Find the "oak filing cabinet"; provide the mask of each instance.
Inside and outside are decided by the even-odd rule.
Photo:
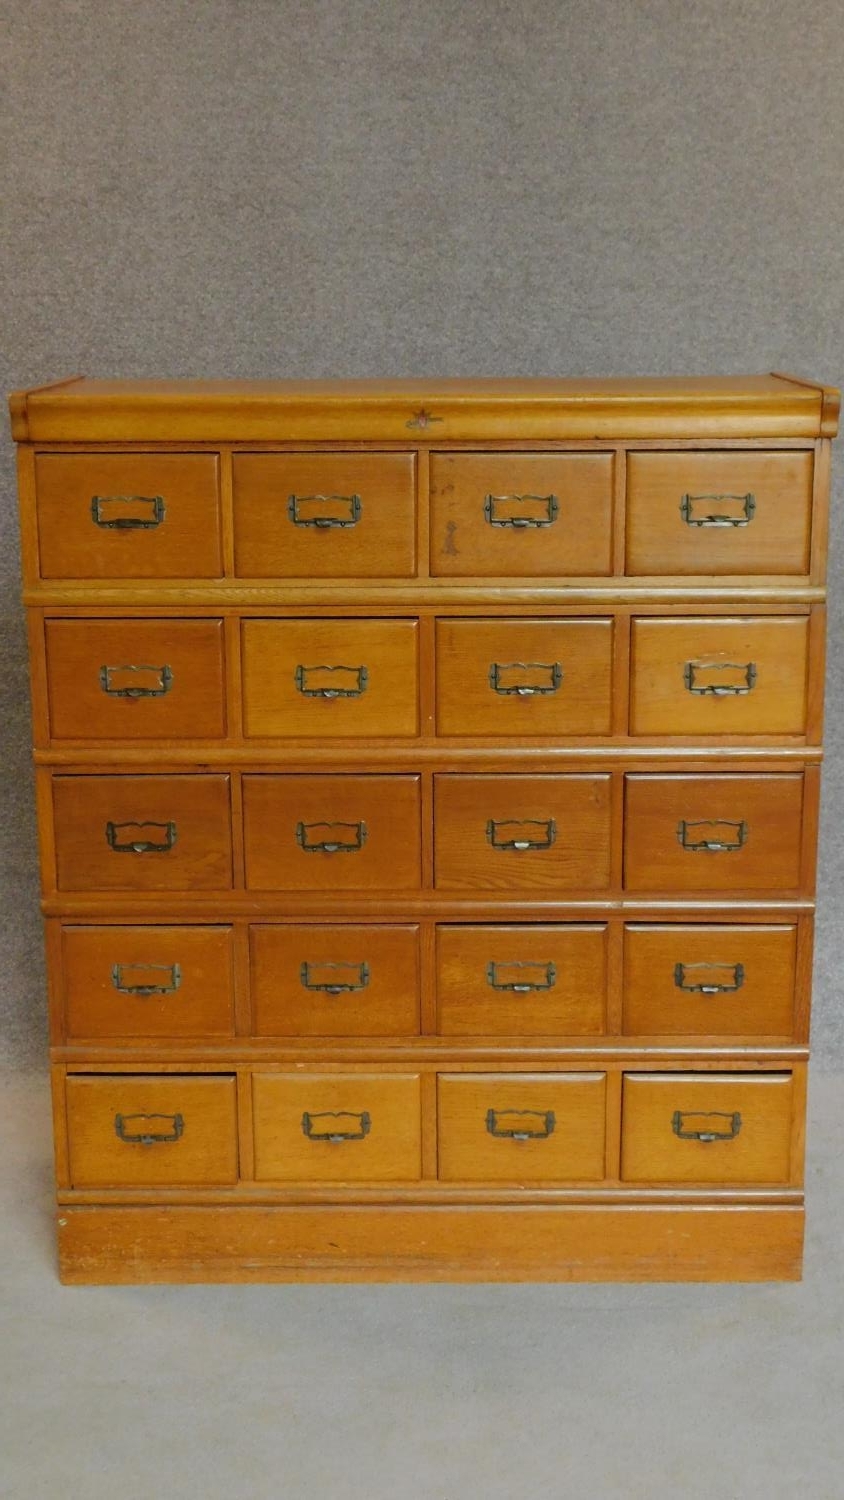
[[[48,952],[60,1267],[67,1282],[232,1280],[789,1279],[801,1274],[804,1124],[824,654],[824,589],[830,440],[836,431],[837,392],[788,376],[696,380],[113,383],[75,379],[13,396],[30,640],[41,863]]]

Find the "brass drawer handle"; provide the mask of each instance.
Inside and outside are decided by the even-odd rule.
[[[369,673],[366,666],[353,667],[340,665],[318,665],[312,666],[296,665],[294,676],[297,690],[304,696],[327,699],[360,697],[367,689]]]
[[[486,522],[491,526],[519,529],[548,527],[557,520],[559,512],[559,502],[555,495],[542,496],[530,494],[511,494],[499,495],[487,494],[484,501],[484,514]],[[505,513],[508,506],[511,513]]]
[[[563,681],[562,665],[558,662],[551,663],[523,662],[500,663],[494,662],[489,667],[489,684],[493,691],[501,695],[524,697],[555,694]]]
[[[490,961],[487,966],[487,983],[493,990],[520,994],[553,989],[556,983],[556,967],[553,962],[519,961],[510,961],[504,962]]]
[[[546,820],[488,820],[486,827],[486,838],[493,848],[499,850],[520,851],[547,849],[553,845],[556,839],[556,821],[551,818]],[[528,830],[539,830],[535,834]]]
[[[115,963],[111,971],[111,980],[116,991],[124,994],[142,997],[175,993],[181,987],[182,977],[180,964],[165,965],[152,963],[133,963],[125,964]],[[129,982],[129,975],[144,976],[141,982]],[[153,976],[169,976],[165,979]]]
[[[134,700],[145,698],[156,698],[164,696],[171,690],[173,679],[173,672],[171,666],[127,665],[100,666],[99,678],[102,691],[112,697]],[[131,680],[131,674],[142,674],[153,679],[152,682],[140,680]],[[130,680],[124,681],[127,676]]]
[[[302,496],[291,494],[288,499],[288,517],[293,524],[299,527],[318,529],[349,528],[358,524],[362,511],[361,496],[354,494],[349,496],[317,494]]]
[[[357,823],[347,822],[318,822],[309,824],[298,822],[296,828],[296,839],[303,851],[329,854],[361,851],[368,837],[366,823],[362,821]],[[321,837],[320,831],[325,831]]]
[[[486,1128],[488,1133],[495,1138],[523,1141],[549,1138],[555,1129],[556,1121],[555,1111],[517,1110],[504,1110],[500,1111],[490,1108],[486,1116]],[[533,1121],[540,1122],[536,1126]]]
[[[368,1110],[358,1113],[346,1111],[327,1111],[315,1113],[304,1112],[302,1116],[302,1128],[305,1135],[309,1140],[336,1143],[363,1140],[368,1134],[371,1127],[371,1118]],[[356,1125],[346,1129],[340,1128],[336,1125],[318,1129],[314,1128],[316,1121],[321,1123],[328,1121],[355,1121]]]
[[[117,495],[113,496],[93,496],[91,500],[91,514],[94,524],[103,529],[122,530],[148,530],[158,528],[164,521],[166,512],[164,499],[160,496],[147,497],[139,495]],[[128,515],[113,507],[132,507],[136,513]]]
[[[162,853],[171,851],[177,840],[177,824],[173,821],[161,823],[152,821],[117,823],[108,820],[106,824],[106,836],[108,844],[113,851],[134,854]],[[144,829],[153,829],[161,831],[162,837],[158,839],[141,838],[140,831]]]
[[[728,964],[713,962],[705,962],[689,964],[678,962],[674,968],[674,980],[675,986],[686,993],[708,995],[735,993],[744,985],[745,969],[742,963]],[[720,974],[728,974],[731,978],[724,980],[717,980],[713,977]],[[699,976],[690,980],[689,975]],[[703,975],[710,975],[708,979]]]
[[[368,987],[370,979],[370,970],[367,963],[330,962],[324,961],[313,962],[303,961],[300,967],[300,983],[306,990],[334,995],[363,991]]]
[[[726,820],[701,820],[691,821],[683,819],[679,823],[677,829],[677,838],[683,848],[691,852],[736,852],[746,844],[749,830],[747,824],[744,820],[737,822]],[[705,829],[714,830],[718,836],[709,837],[701,835],[700,831]]]
[[[694,495],[687,493],[682,496],[679,509],[686,525],[702,528],[719,528],[744,527],[752,522],[756,509],[756,499],[753,493],[743,494],[712,494]],[[715,507],[722,507],[733,503],[741,507],[736,515]],[[699,505],[707,507],[702,513],[696,514],[694,507]]]
[[[685,1112],[678,1110],[672,1115],[672,1131],[681,1139],[709,1143],[722,1140],[731,1140],[736,1138],[740,1131],[743,1119],[739,1112],[730,1113],[717,1111],[705,1112]]]
[[[173,1114],[143,1113],[124,1115],[119,1113],[115,1115],[114,1129],[119,1139],[125,1143],[146,1146],[176,1142],[181,1139],[184,1132],[184,1120],[180,1113]],[[165,1130],[155,1130],[148,1128],[138,1128],[142,1123],[154,1121],[165,1121],[169,1123],[170,1128]]]
[[[696,695],[717,697],[747,695],[754,689],[757,677],[757,668],[754,662],[743,664],[724,662],[698,662],[689,661],[684,665],[683,674],[686,689],[691,693]],[[722,672],[742,674],[743,680],[732,683],[719,680],[717,675]],[[713,680],[709,680],[709,674],[714,674]]]

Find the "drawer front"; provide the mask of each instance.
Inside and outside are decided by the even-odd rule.
[[[605,1028],[606,964],[607,927],[603,925],[529,925],[497,926],[440,926],[437,931],[438,1032],[445,1035],[562,1036],[601,1034]]]
[[[633,620],[631,702],[631,733],[646,735],[805,735],[808,656],[808,619],[804,617],[760,619],[709,619],[643,619]]]
[[[713,452],[630,453],[627,459],[627,573],[632,574],[721,574],[752,575],[804,574],[808,572],[811,520],[813,457],[810,452]]]
[[[414,1074],[318,1073],[290,1075],[256,1073],[253,1077],[255,1172],[257,1181],[360,1182],[415,1181],[421,1176],[421,1106],[419,1076]]]
[[[610,778],[604,775],[500,776],[443,775],[435,778],[435,875],[437,887],[460,889],[484,889],[506,892],[514,890],[606,889],[610,876]]]
[[[419,930],[414,926],[290,924],[253,926],[250,933],[251,983],[255,1035],[262,1036],[396,1036],[419,1034]]]
[[[62,931],[62,964],[66,1029],[69,1038],[153,1038],[231,1036],[233,1032],[232,932],[230,927],[130,926],[65,926]]]
[[[607,575],[611,570],[613,455],[606,454],[519,453],[434,453],[431,458],[431,572],[438,576],[506,576]]]
[[[796,926],[669,925],[628,925],[624,938],[624,972],[623,1029],[626,1034],[790,1036],[793,1030],[797,931]]]
[[[47,620],[45,638],[51,735],[55,738],[133,740],[138,739],[221,738],[226,731],[222,621],[73,620]]]
[[[314,453],[238,453],[233,458],[235,561],[237,575],[250,578],[283,577],[304,578],[413,576],[416,570],[415,458],[413,454]]]
[[[35,462],[36,497],[41,575],[46,578],[108,579],[113,578],[213,578],[222,575],[220,532],[219,459],[216,454],[137,453],[37,454]]]
[[[621,1178],[625,1182],[676,1183],[789,1183],[790,1160],[793,1082],[790,1074],[681,1074],[626,1074],[623,1081]]]
[[[231,819],[228,775],[171,776],[54,776],[53,787],[57,880],[59,890],[161,890],[230,889],[232,881]]]
[[[418,732],[418,623],[414,620],[352,620],[335,618],[306,620],[248,620],[242,626],[244,726],[246,736],[281,736],[333,738],[371,736],[415,736]]]
[[[601,1181],[605,1175],[605,1074],[478,1074],[440,1075],[438,1079],[438,1126],[439,1178],[448,1181],[510,1182],[515,1183]]]
[[[519,619],[483,620],[442,620],[436,626],[437,728],[441,735],[548,737],[607,735],[611,728],[612,664],[612,620],[570,621]]]
[[[421,831],[419,778],[415,776],[247,775],[243,780],[246,869],[247,886],[251,889],[321,891],[418,888],[421,880]]]
[[[699,892],[788,891],[799,888],[803,783],[802,774],[720,775],[629,775],[626,779],[625,848],[625,887],[630,890],[654,890]]]
[[[65,1080],[71,1180],[73,1188],[231,1185],[238,1177],[236,1093],[234,1076],[70,1076]]]

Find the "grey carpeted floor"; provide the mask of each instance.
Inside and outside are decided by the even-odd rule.
[[[844,1496],[844,1277],[844,1156],[841,1151],[841,1078],[817,1075],[811,1093],[809,1224],[805,1281],[781,1286],[247,1287],[61,1288],[53,1264],[47,1089],[42,1076],[17,1074],[0,1087],[3,1151],[0,1160],[0,1495],[5,1500],[443,1500],[739,1500],[836,1500]]]

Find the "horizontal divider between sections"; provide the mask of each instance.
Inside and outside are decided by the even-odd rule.
[[[122,1204],[140,1207],[218,1205],[233,1209],[263,1203],[289,1207],[300,1205],[342,1206],[346,1205],[463,1204],[481,1206],[543,1204],[671,1205],[760,1206],[768,1204],[803,1206],[804,1195],[800,1189],[772,1188],[677,1188],[601,1186],[592,1189],[544,1187],[533,1184],[509,1189],[447,1183],[400,1185],[388,1189],[353,1185],[344,1192],[305,1185],[289,1188],[245,1182],[234,1187],[213,1190],[181,1189],[63,1189],[56,1194],[59,1206]]]
[[[45,583],[23,590],[23,605],[49,613],[94,614],[105,619],[133,613],[170,617],[233,614],[248,618],[276,611],[281,619],[290,613],[323,616],[332,611],[357,615],[381,611],[436,615],[440,611],[505,616],[533,610],[566,616],[578,613],[689,611],[697,605],[704,613],[807,613],[811,605],[825,601],[827,589],[785,576],[771,578],[762,585],[753,577],[705,586],[688,578],[631,580],[627,575],[608,575],[606,580],[574,579],[562,584],[557,580],[526,584],[524,578],[499,577],[487,585],[474,583],[457,586],[452,579],[400,579],[376,584],[362,579],[360,587],[333,582],[294,586],[223,579],[207,584],[156,582],[154,586],[128,580],[124,586],[77,582],[58,584]]]
[[[221,739],[219,743],[187,741],[175,747],[173,741],[107,744],[54,741],[52,748],[33,751],[34,764],[58,767],[67,773],[114,774],[115,767],[128,767],[134,774],[195,773],[211,768],[222,772],[234,767],[256,774],[305,774],[319,770],[326,774],[389,774],[393,768],[407,774],[423,769],[445,774],[473,771],[533,775],[550,766],[595,772],[618,770],[662,773],[721,770],[739,772],[764,766],[768,771],[799,769],[800,763],[815,764],[823,760],[823,746],[807,744],[799,737],[773,739],[760,745],[736,738],[720,737],[719,743],[634,739],[608,736],[606,741],[579,742],[571,745],[538,741],[535,745],[508,747],[500,743],[413,738],[358,744],[353,740],[309,741],[244,742],[236,747]]]
[[[88,894],[61,892],[45,897],[40,906],[45,916],[101,921],[135,920],[169,922],[182,920],[215,923],[244,919],[271,921],[366,921],[380,924],[428,919],[444,923],[520,921],[528,922],[600,920],[613,914],[647,920],[652,912],[654,920],[717,920],[722,912],[724,921],[762,920],[815,911],[814,901],[791,892],[761,896],[736,893],[733,898],[699,899],[662,894],[601,896],[572,892],[561,898],[550,898],[534,893],[496,897],[494,892],[462,897],[453,892],[392,895],[377,892],[367,898],[341,897],[316,901],[312,893],[260,893],[228,890],[203,898],[175,892],[95,892]]]
[[[53,1060],[71,1074],[189,1073],[222,1075],[234,1071],[283,1071],[295,1066],[298,1072],[322,1071],[329,1063],[334,1070],[358,1073],[363,1068],[405,1071],[447,1072],[453,1068],[468,1071],[538,1071],[543,1072],[648,1071],[656,1067],[664,1071],[786,1071],[807,1061],[808,1048],[793,1043],[777,1047],[761,1043],[742,1045],[739,1039],[731,1038],[728,1045],[718,1047],[699,1041],[694,1044],[651,1046],[610,1037],[603,1048],[592,1037],[587,1044],[563,1048],[559,1042],[541,1047],[522,1042],[508,1050],[507,1044],[461,1045],[452,1038],[423,1038],[417,1049],[408,1038],[393,1047],[369,1045],[373,1039],[361,1038],[359,1044],[334,1047],[276,1045],[263,1050],[241,1046],[188,1059],[187,1051],[167,1057],[160,1047],[154,1056],[100,1050],[96,1056],[79,1057],[80,1049],[54,1048]]]

